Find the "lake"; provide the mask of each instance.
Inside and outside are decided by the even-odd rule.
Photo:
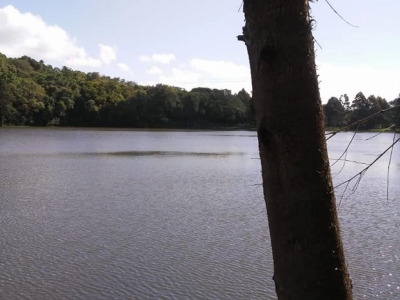
[[[160,131],[36,128],[0,128],[0,299],[276,299],[274,290],[272,261],[265,207],[262,192],[256,133],[249,131]],[[400,299],[400,291],[400,144],[394,149],[389,170],[389,196],[387,200],[387,178],[389,153],[368,170],[354,193],[349,197],[353,184],[342,198],[343,189],[337,190],[337,201],[341,202],[339,213],[346,256],[353,282],[355,299]],[[359,133],[350,147],[346,160],[370,162],[392,142],[393,134],[386,133],[369,140],[373,133]],[[343,161],[339,161],[332,169],[336,185],[353,176],[366,166],[348,161],[342,171]],[[340,133],[328,142],[330,158],[339,158],[352,137],[353,133]]]

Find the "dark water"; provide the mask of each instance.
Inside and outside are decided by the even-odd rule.
[[[0,129],[0,299],[275,299],[272,277],[272,261],[262,189],[256,186],[261,183],[257,144],[255,132],[198,132],[31,129]],[[368,171],[354,194],[349,198],[343,197],[339,211],[348,263],[353,279],[355,298],[378,299],[400,299],[400,198],[400,145],[394,151],[390,168],[389,200],[386,199],[387,156]],[[368,162],[391,142],[393,135],[383,133],[373,141],[355,140],[346,159]],[[334,138],[329,144],[331,158],[338,158],[352,134],[345,133]],[[334,180],[339,183],[361,170],[362,165],[348,162],[343,171]],[[333,169],[334,174],[343,166],[339,163]],[[357,138],[367,138],[373,134],[360,134]],[[338,201],[342,197],[338,190]]]

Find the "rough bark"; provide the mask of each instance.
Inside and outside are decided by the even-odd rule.
[[[316,71],[313,38],[311,33],[308,0],[245,0],[243,6],[246,22],[242,35],[237,38],[246,42],[250,62],[253,90],[253,106],[256,122],[262,168],[263,186],[271,238],[274,263],[274,278],[278,299],[352,299],[351,284],[345,261],[339,226],[325,139],[323,118]]]

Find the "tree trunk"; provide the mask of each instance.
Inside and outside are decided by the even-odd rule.
[[[324,125],[315,64],[313,40],[307,0],[244,0],[244,9],[246,24],[243,30],[243,35],[237,38],[246,42],[250,62],[253,88],[253,106],[257,129],[262,169],[264,196],[266,202],[274,263],[274,277],[276,292],[279,299],[333,299],[337,300],[352,299],[351,284],[345,261],[341,239],[324,132]]]

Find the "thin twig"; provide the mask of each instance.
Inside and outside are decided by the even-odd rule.
[[[358,125],[351,139],[346,148],[342,154],[337,161],[332,164],[331,167],[333,167],[338,161],[340,159],[346,154],[350,146],[356,135],[358,131],[359,126]]]
[[[387,201],[389,201],[389,175],[391,162],[393,150],[394,147],[391,148],[391,149],[389,161],[388,165],[387,178]],[[396,135],[396,132],[394,132],[393,141],[392,143],[394,143]]]
[[[357,181],[353,187],[351,193],[343,200],[347,200],[348,199],[355,193],[358,186],[362,179],[362,178],[365,174],[365,172],[361,172],[361,174],[358,174],[359,178],[358,177]],[[341,203],[347,189],[350,183],[350,181],[348,182],[347,183],[343,193],[342,194],[338,207],[339,209],[341,204]]]
[[[324,135],[332,135],[328,137],[325,139],[328,140],[334,136],[338,133],[350,128],[354,126],[362,123],[378,115],[386,112],[400,107],[400,105],[398,105],[382,110],[355,122],[336,131],[327,133]]]
[[[368,169],[373,165],[388,151],[393,148],[396,143],[399,142],[400,138],[399,138],[396,140],[384,151],[371,163],[361,171],[349,179],[335,186],[334,189],[335,189],[347,183],[352,181],[354,179],[359,176],[355,185],[353,188],[353,190],[357,189],[358,186],[362,178]]]
[[[242,8],[244,1],[242,1],[240,6],[238,10],[239,13],[241,8]]]
[[[347,189],[349,184],[350,184],[350,180],[348,183],[347,181],[347,184],[342,194],[338,205],[338,210],[340,208],[342,201],[343,198]]]
[[[320,48],[322,51],[322,47],[315,38],[313,38],[316,43]]]
[[[357,28],[359,27],[350,23],[341,16],[333,7],[329,2],[328,0],[325,0],[326,2],[335,13],[345,22],[349,25],[353,27]]]
[[[372,139],[389,130],[396,126],[395,124],[391,125],[390,127],[386,128],[377,134],[369,138],[365,139],[365,141],[371,140]]]
[[[346,163],[347,156],[348,150],[354,139],[358,131],[359,126],[357,126],[356,130],[353,135],[351,139],[346,148],[342,154],[339,158],[339,159],[334,162],[330,167],[333,167],[344,155],[345,157],[345,159],[343,165],[341,169],[335,176],[336,176],[341,173],[342,169],[343,170]]]
[[[257,188],[262,186],[264,184],[254,184],[250,186],[255,186]]]
[[[352,160],[342,159],[329,159],[332,160],[338,160],[343,161],[350,162],[358,164],[369,165],[368,163],[361,162]]]
[[[343,164],[341,168],[338,173],[337,173],[331,178],[334,178],[340,174],[343,170],[345,166],[347,161],[347,156],[348,152],[346,149],[345,154],[345,158],[344,156]],[[337,160],[334,164],[337,162],[338,162]]]

